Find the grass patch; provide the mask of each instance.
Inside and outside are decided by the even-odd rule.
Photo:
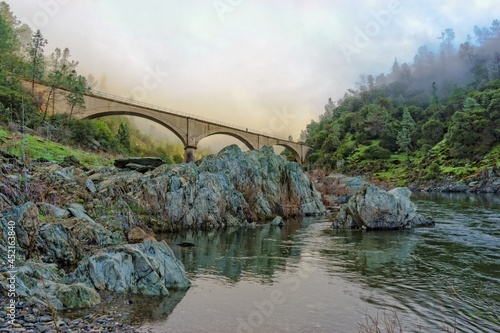
[[[71,148],[33,135],[27,134],[23,138],[21,134],[17,133],[10,133],[0,128],[0,148],[21,158],[22,156],[22,144],[24,144],[24,150],[27,158],[31,160],[40,159],[45,159],[51,162],[59,163],[63,161],[65,157],[73,155],[84,165],[89,166],[96,166],[109,165],[113,162],[106,157],[82,151],[82,150]]]

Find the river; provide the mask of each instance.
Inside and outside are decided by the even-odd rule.
[[[229,231],[189,232],[164,237],[184,264],[193,286],[186,292],[176,293],[166,299],[150,299],[138,298],[122,309],[131,322],[140,325],[143,332],[366,332],[373,321],[377,321],[382,329],[392,325],[404,332],[453,332],[455,327],[459,332],[500,332],[500,197],[463,194],[415,193],[411,197],[422,213],[433,216],[436,221],[436,227],[411,230],[370,232],[360,231],[331,231],[329,222],[323,218],[308,218],[290,222],[282,229],[265,224],[252,229],[241,229]],[[182,241],[194,242],[197,247],[183,248],[173,244]]]

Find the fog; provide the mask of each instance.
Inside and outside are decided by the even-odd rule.
[[[342,97],[347,89],[353,87],[361,74],[374,74],[390,71],[395,57],[400,63],[411,62],[419,47],[426,44],[430,50],[438,50],[440,33],[447,28],[454,28],[457,41],[464,41],[475,25],[488,26],[500,11],[500,4],[495,0],[399,1],[395,0],[345,1],[317,0],[308,1],[220,0],[209,1],[195,0],[180,1],[150,0],[146,2],[121,0],[7,0],[14,14],[34,30],[40,29],[49,42],[45,52],[49,54],[57,47],[70,49],[73,59],[79,61],[79,72],[95,77],[94,89],[166,107],[201,116],[283,136],[291,135],[296,139],[309,122],[324,112],[324,107],[329,97],[336,100]]]

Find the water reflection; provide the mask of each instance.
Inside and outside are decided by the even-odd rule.
[[[297,231],[302,227],[306,226],[315,220],[306,219],[302,220],[289,220],[283,229],[266,224],[258,225],[254,228],[222,229],[207,231],[196,231],[190,230],[179,233],[162,235],[158,238],[165,240],[172,248],[177,257],[181,260],[190,276],[196,276],[202,274],[212,274],[227,277],[231,283],[239,281],[243,277],[272,277],[276,270],[283,270],[289,257],[296,257],[300,255],[300,244],[295,244],[294,239]],[[194,242],[194,247],[182,247],[175,245],[182,242]]]
[[[170,291],[169,296],[152,296],[114,293],[108,292],[101,292],[101,303],[92,307],[92,313],[96,316],[109,316],[109,320],[118,320],[123,323],[131,325],[140,325],[145,322],[150,321],[158,321],[167,318],[182,299],[186,296],[187,290],[181,290],[179,291]],[[74,309],[62,312],[62,317],[73,319],[85,317],[90,314],[88,309]]]

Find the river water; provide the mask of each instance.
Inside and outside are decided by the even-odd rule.
[[[461,332],[500,332],[500,197],[462,194],[414,193],[411,197],[421,212],[434,217],[437,226],[430,228],[389,232],[331,231],[329,222],[324,218],[308,218],[290,222],[282,229],[263,224],[253,229],[240,229],[231,231],[189,232],[164,237],[184,264],[193,286],[186,292],[179,292],[166,299],[138,299],[128,313],[132,322],[141,325],[142,332],[366,332],[375,320],[384,333],[392,324],[406,332]],[[197,247],[185,248],[174,245],[182,240],[195,243]]]

